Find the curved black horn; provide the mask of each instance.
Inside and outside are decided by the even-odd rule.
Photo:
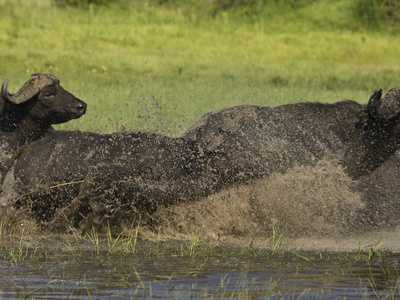
[[[1,97],[6,101],[11,101],[10,99],[10,95],[7,90],[9,79],[6,79],[2,85],[1,90]]]

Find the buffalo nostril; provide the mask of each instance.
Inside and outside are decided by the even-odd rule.
[[[79,110],[77,111],[85,111],[86,109],[86,105],[82,104],[79,104],[77,109]]]

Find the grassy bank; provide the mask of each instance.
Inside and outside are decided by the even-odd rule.
[[[293,8],[274,5],[263,9],[262,13],[232,9],[213,10],[209,7],[182,4],[154,5],[149,2],[128,2],[123,5],[72,7],[60,7],[43,2],[33,5],[17,1],[3,2],[0,13],[0,79],[11,78],[10,89],[14,91],[34,72],[49,72],[58,76],[64,86],[89,104],[87,115],[60,128],[110,132],[124,128],[153,131],[171,135],[178,135],[205,113],[224,107],[240,104],[252,104],[272,106],[299,101],[314,101],[331,102],[348,99],[366,102],[372,89],[398,86],[400,38],[394,34],[397,28],[382,24],[375,30],[368,29],[367,20],[352,13],[355,1],[315,1],[310,4]]]

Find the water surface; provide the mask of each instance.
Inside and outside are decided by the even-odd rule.
[[[16,264],[3,260],[0,264],[0,299],[14,299],[18,298],[43,299],[163,299],[296,299],[300,296],[304,299],[335,299],[340,298],[353,299],[392,298],[399,297],[398,264],[400,255],[388,255],[382,260],[368,260],[361,258],[349,258],[348,254],[322,254],[307,252],[300,257],[292,253],[250,257],[211,257],[197,258],[170,256],[148,257],[140,255],[114,255],[83,253],[79,256],[67,255],[55,255],[33,256]],[[5,253],[4,258],[10,257]]]

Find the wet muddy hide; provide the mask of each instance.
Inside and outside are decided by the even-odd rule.
[[[179,232],[178,228],[195,230],[192,226],[212,228],[210,235],[239,234],[250,234],[278,226],[297,236],[298,232],[319,234],[359,232],[375,226],[385,218],[384,214],[373,218],[374,203],[368,199],[374,186],[367,180],[378,180],[382,165],[398,149],[399,133],[400,89],[391,89],[382,100],[380,91],[375,91],[367,106],[351,101],[340,102],[335,104],[301,103],[272,108],[251,106],[239,106],[207,114],[180,138],[171,138],[155,134],[141,133],[122,133],[107,135],[78,132],[60,132],[51,134],[25,148],[14,165],[13,189],[2,203],[12,203],[14,208],[23,210],[43,228],[59,232],[67,231],[70,226],[84,231],[94,226],[101,227],[108,223],[117,233],[138,224],[151,230],[164,228]],[[194,219],[196,212],[204,214],[204,218]],[[230,225],[230,219],[239,223]],[[386,213],[383,206],[379,206],[382,212]]]
[[[333,104],[311,103],[303,103],[291,104],[273,108],[254,106],[239,106],[225,109],[207,114],[186,132],[182,137],[199,143],[204,150],[216,153],[215,157],[211,160],[210,165],[221,177],[220,182],[245,182],[250,179],[261,177],[276,172],[284,172],[296,165],[313,165],[321,159],[331,159],[339,161],[348,175],[355,179],[359,178],[376,168],[392,155],[398,146],[400,135],[399,117],[400,107],[400,89],[392,89],[381,100],[381,91],[374,91],[367,106],[361,105],[352,101],[344,101]]]
[[[392,156],[379,167],[368,175],[360,179],[357,183],[356,189],[362,198],[365,204],[365,208],[359,216],[359,224],[367,224],[371,229],[388,228],[394,228],[399,225],[400,215],[400,150],[397,150],[393,156]]]
[[[45,226],[55,218],[63,220],[63,226],[81,227],[81,221],[95,215],[103,225],[108,217],[116,214],[123,215],[126,210],[131,222],[137,217],[151,213],[159,206],[166,205],[182,201],[190,201],[205,195],[205,186],[209,185],[207,175],[200,178],[207,166],[206,156],[190,141],[153,134],[139,133],[103,135],[80,132],[56,132],[32,144],[23,151],[14,166],[14,189],[16,200],[15,208],[28,207],[35,219]]]

